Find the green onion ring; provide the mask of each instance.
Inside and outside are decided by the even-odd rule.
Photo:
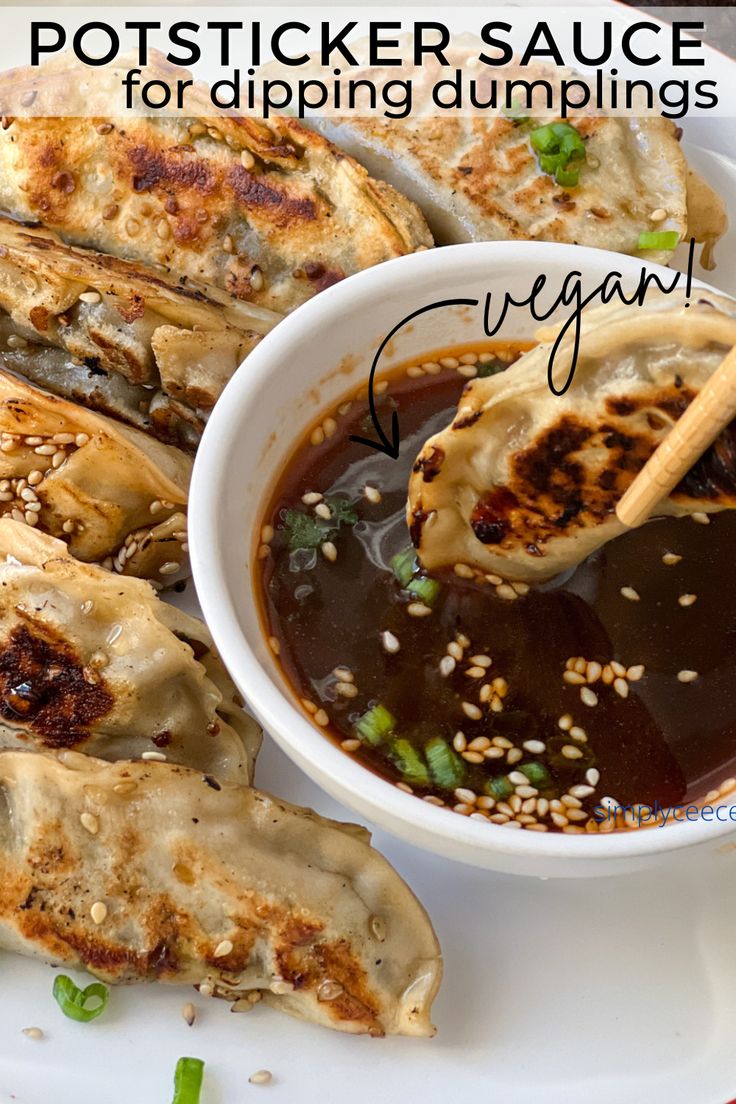
[[[109,990],[105,985],[99,982],[93,982],[82,990],[66,975],[61,974],[55,978],[52,993],[62,1011],[68,1018],[81,1022],[89,1022],[99,1017],[106,1007],[109,999]],[[99,1000],[99,1004],[90,1008],[86,1007],[88,1000]]]
[[[651,231],[640,233],[638,241],[638,248],[644,250],[668,250],[675,249],[679,243],[680,237],[677,231]]]

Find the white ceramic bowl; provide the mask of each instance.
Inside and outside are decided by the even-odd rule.
[[[719,844],[736,823],[694,821],[629,833],[589,836],[517,832],[460,816],[417,799],[371,773],[329,741],[304,715],[280,674],[262,634],[252,596],[251,559],[263,505],[283,464],[310,423],[367,378],[374,350],[392,327],[413,311],[439,300],[460,298],[483,299],[488,291],[498,300],[507,291],[518,300],[529,293],[534,277],[544,272],[555,295],[570,272],[581,272],[583,286],[591,290],[610,272],[619,271],[633,287],[642,268],[642,261],[598,250],[542,243],[483,243],[442,248],[395,260],[357,275],[325,291],[292,314],[264,339],[229,383],[210,420],[195,465],[190,507],[191,552],[196,586],[206,620],[224,660],[255,715],[288,755],[328,792],[365,817],[422,848],[468,863],[508,872],[546,876],[614,874],[657,861],[684,847]],[[482,307],[444,307],[418,317],[392,340],[383,368],[417,354],[482,337]],[[512,310],[500,334],[506,338],[529,338],[537,327],[526,310]],[[651,266],[670,282],[673,273]]]

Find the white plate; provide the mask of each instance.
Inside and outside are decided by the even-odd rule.
[[[712,853],[682,854],[664,871],[591,881],[536,881],[489,873],[445,861],[377,832],[375,842],[416,890],[432,916],[445,954],[446,976],[435,1010],[439,1033],[433,1041],[355,1039],[295,1021],[259,1006],[247,1016],[230,1014],[225,1002],[206,1000],[187,990],[154,987],[113,990],[105,1017],[87,1026],[64,1019],[50,995],[55,971],[40,963],[3,955],[0,1003],[0,1101],[18,1104],[167,1104],[173,1094],[173,1070],[178,1057],[191,1054],[207,1061],[202,1104],[234,1104],[260,1098],[291,1104],[397,1104],[408,1100],[434,1104],[458,1097],[495,1104],[611,1104],[642,1099],[670,1104],[725,1104],[736,1096],[736,936],[736,844]],[[686,123],[688,157],[730,202],[731,230],[718,247],[716,272],[694,274],[736,295],[736,165],[726,154],[734,148],[734,120]],[[258,762],[258,785],[331,816],[349,820],[352,816],[313,784],[268,740]],[[273,1070],[274,1082],[263,1089],[248,1084],[248,1075],[260,1067]],[[180,1016],[183,1002],[194,998],[198,1019],[190,1029]],[[41,1026],[46,1038],[34,1042],[20,1033],[25,1026]],[[195,612],[191,593],[177,603]]]

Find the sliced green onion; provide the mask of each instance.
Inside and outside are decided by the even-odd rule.
[[[538,157],[541,170],[554,176],[557,183],[564,187],[576,187],[579,182],[579,170],[569,168],[572,161],[584,161],[586,152],[584,141],[574,127],[567,123],[554,123],[535,128],[530,135],[530,142]]]
[[[172,1104],[199,1104],[203,1076],[204,1062],[198,1058],[182,1057],[177,1062],[174,1075],[174,1096]]]
[[[411,546],[393,556],[391,560],[391,568],[396,578],[402,587],[406,587],[416,571],[417,563],[415,551]]]
[[[434,579],[422,576],[412,579],[406,587],[407,590],[427,605],[432,606],[440,593],[441,587],[440,583]]]
[[[564,154],[560,153],[555,153],[551,154],[539,154],[539,162],[540,166],[544,172],[553,175],[564,166],[566,158]]]
[[[514,792],[515,788],[505,776],[499,776],[490,780],[486,785],[486,793],[498,800],[503,800],[511,796]]]
[[[420,752],[406,739],[394,739],[391,744],[391,756],[395,765],[406,781],[418,785],[428,785],[430,781],[429,772]]]
[[[99,982],[92,983],[82,990],[66,975],[61,974],[56,977],[53,984],[53,995],[62,1011],[68,1018],[81,1022],[89,1022],[97,1018],[104,1010],[107,1005],[109,997],[109,990],[105,985]],[[100,1002],[89,1008],[86,1003],[91,1000]]]
[[[355,725],[356,731],[362,740],[373,746],[377,746],[383,743],[388,736],[395,730],[396,720],[387,708],[379,702],[361,716]]]
[[[680,241],[680,237],[678,231],[651,231],[640,233],[638,241],[638,248],[645,250],[671,250],[676,248]]]
[[[539,789],[546,788],[551,784],[552,780],[547,769],[543,764],[536,762],[530,762],[522,765],[516,768],[527,777],[531,785]]]
[[[461,784],[465,776],[465,764],[445,740],[440,737],[433,737],[425,746],[425,754],[432,780],[439,786],[446,789],[453,789]]]
[[[558,167],[555,173],[555,179],[557,184],[563,187],[577,187],[579,183],[579,178],[580,174],[578,169],[571,170],[568,168]]]

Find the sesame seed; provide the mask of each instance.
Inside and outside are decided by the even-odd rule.
[[[485,675],[485,669],[481,667],[474,666],[474,667],[467,668],[465,674],[469,677],[475,679],[483,678]]]
[[[475,804],[477,796],[474,791],[463,787],[460,787],[454,790],[454,794],[458,801],[470,805]]]
[[[620,590],[621,595],[628,600],[633,601],[640,601],[640,594],[632,587],[628,586],[623,586]]]
[[[466,701],[462,701],[461,706],[462,710],[469,719],[474,720],[480,720],[482,717],[482,711],[474,704]]]
[[[587,686],[583,686],[580,690],[580,696],[581,700],[586,706],[593,707],[598,704],[598,697],[596,693]]]
[[[708,514],[704,512],[696,512],[691,515],[692,521],[698,524],[706,525],[710,524],[710,518]]]
[[[256,1085],[262,1085],[269,1084],[272,1080],[273,1074],[268,1070],[263,1069],[254,1072],[249,1078],[249,1083]]]
[[[108,910],[104,902],[97,901],[90,907],[90,915],[94,923],[99,925],[99,924],[103,923],[107,916]]]
[[[582,685],[586,682],[584,675],[580,674],[575,671],[567,670],[563,674],[563,681],[571,685]]]
[[[602,681],[605,685],[611,685],[615,677],[610,664],[606,664],[603,669],[601,677]]]
[[[626,699],[629,695],[629,686],[627,682],[624,678],[616,678],[613,683],[613,687],[615,691],[622,699]]]
[[[475,573],[471,567],[463,563],[455,563],[453,570],[456,575],[461,578],[472,579]]]
[[[568,818],[561,813],[555,812],[550,812],[550,818],[557,827],[562,828],[568,825]]]
[[[325,727],[329,723],[329,719],[328,715],[324,709],[318,709],[316,713],[313,715],[315,723],[321,727]]]
[[[447,654],[457,661],[463,660],[463,650],[459,643],[452,641],[447,646]]]
[[[430,615],[432,612],[432,608],[420,602],[410,602],[406,608],[410,616],[418,618],[424,617]]]
[[[593,787],[597,786],[600,780],[600,772],[595,768],[590,768],[586,771],[585,778],[587,783]]]
[[[522,746],[525,750],[532,754],[542,754],[546,749],[546,745],[543,741],[531,739],[524,742]]]
[[[480,765],[483,763],[484,757],[483,753],[469,750],[461,753],[463,758],[468,762],[473,764]]]
[[[323,420],[322,426],[326,437],[329,438],[334,435],[337,429],[337,423],[334,418],[328,417]]]
[[[315,508],[314,512],[318,516],[328,521],[332,516],[332,512],[329,506],[324,502],[320,502]]]
[[[87,304],[95,304],[101,302],[101,296],[99,292],[93,290],[91,291],[85,291],[79,295],[79,300]]]
[[[525,774],[520,771],[511,771],[508,776],[508,780],[514,785],[528,785],[529,780]]]
[[[586,676],[589,683],[593,683],[600,678],[602,671],[602,667],[600,663],[592,661],[587,664],[586,672]]]
[[[431,375],[437,375],[441,371],[441,367],[439,363],[435,362],[423,362],[421,366],[424,372]]]
[[[255,165],[255,159],[252,153],[249,150],[243,149],[240,154],[240,160],[242,167],[249,171],[252,170]]]
[[[518,597],[517,593],[511,585],[503,583],[497,587],[495,592],[498,597],[505,600],[514,600]]]
[[[113,786],[113,791],[118,794],[123,795],[133,792],[137,789],[137,783],[133,781],[128,781],[124,782],[118,783]]]
[[[180,564],[174,561],[166,561],[158,570],[159,575],[167,576],[176,573],[180,570],[181,566]]]
[[[213,953],[215,958],[226,957],[233,951],[233,943],[227,939],[220,942],[215,949]]]
[[[192,1002],[188,1002],[182,1006],[182,1015],[186,1023],[190,1026],[192,1026],[195,1020],[196,1014],[196,1009]]]
[[[353,752],[359,749],[361,745],[360,740],[352,738],[341,741],[341,748],[347,752]]]
[[[542,817],[546,816],[549,810],[549,803],[548,799],[539,797],[536,802],[536,811],[538,816]]]
[[[650,213],[649,217],[652,222],[660,222],[664,220],[667,216],[667,211],[662,208],[657,208]]]
[[[335,688],[336,692],[341,696],[347,698],[355,698],[358,694],[358,688],[353,683],[345,682],[337,682]]]
[[[516,792],[518,796],[524,799],[531,799],[536,797],[538,793],[537,789],[529,785],[522,785],[517,787]]]
[[[141,756],[142,759],[147,761],[164,762],[168,760],[164,753],[157,751],[144,751]]]
[[[382,500],[381,492],[376,488],[367,484],[363,492],[366,499],[373,504],[379,504]]]
[[[583,798],[591,795],[594,791],[594,786],[578,784],[571,787],[570,792],[571,795],[577,798]]]
[[[477,368],[473,365],[460,365],[457,370],[460,374],[466,378],[474,378],[477,374]]]
[[[425,374],[423,369],[420,366],[416,365],[414,366],[410,366],[406,371],[406,375],[410,378],[419,378]]]
[[[692,606],[697,600],[697,595],[693,594],[684,594],[679,596],[678,600],[678,604],[682,607],[686,608]]]
[[[492,744],[498,748],[505,750],[509,750],[513,748],[512,742],[505,737],[499,736],[492,737]]]
[[[268,639],[269,646],[274,654],[278,656],[280,653],[280,643],[278,639],[274,636],[269,636]]]
[[[374,385],[374,393],[379,395],[384,394],[388,389],[390,383],[386,380],[382,380]]]
[[[626,678],[630,681],[639,681],[642,677],[645,671],[644,665],[638,664],[639,665],[634,665],[628,668],[626,672]]]
[[[569,714],[565,714],[559,718],[558,723],[558,727],[563,731],[569,731],[573,724],[573,717]]]
[[[314,505],[322,501],[323,495],[318,492],[310,492],[303,494],[301,500],[304,504],[309,506]]]
[[[697,671],[686,669],[678,671],[677,679],[682,683],[690,683],[695,681],[699,677]]]
[[[43,1039],[44,1035],[43,1031],[37,1027],[33,1026],[22,1029],[22,1034],[31,1039],[35,1040],[39,1040]]]
[[[662,557],[662,562],[666,565],[670,566],[678,563],[682,560],[682,556],[671,552],[665,552]]]
[[[468,745],[468,749],[472,751],[480,751],[484,752],[491,747],[491,742],[489,738],[484,736],[480,736],[473,739]]]
[[[396,654],[400,649],[400,643],[397,637],[391,632],[385,629],[381,634],[381,641],[383,649],[389,654]]]
[[[453,746],[455,750],[461,753],[467,749],[467,739],[462,731],[457,731],[453,739]]]
[[[471,658],[470,662],[475,665],[484,668],[489,668],[492,664],[492,658],[485,654],[480,654],[472,657]]]
[[[568,793],[561,795],[560,800],[561,804],[567,809],[571,808],[580,809],[582,804],[578,798]]]
[[[568,744],[562,747],[561,752],[564,757],[570,759],[578,759],[582,757],[583,752],[577,747]]]
[[[80,814],[80,821],[83,827],[91,834],[97,834],[99,827],[99,823],[98,818],[91,813],[85,811]]]
[[[267,544],[271,542],[274,536],[274,528],[270,525],[263,525],[261,532],[261,539],[263,543]]]
[[[310,436],[310,443],[314,446],[319,446],[324,442],[325,438],[324,431],[321,426],[319,426],[313,430]]]
[[[336,545],[331,541],[324,541],[320,547],[324,558],[333,563],[337,560],[338,553]]]
[[[611,660],[610,666],[615,676],[620,677],[624,677],[626,673],[626,669],[619,661]]]
[[[354,683],[354,675],[351,669],[345,666],[338,666],[333,669],[333,674],[339,681]]]

